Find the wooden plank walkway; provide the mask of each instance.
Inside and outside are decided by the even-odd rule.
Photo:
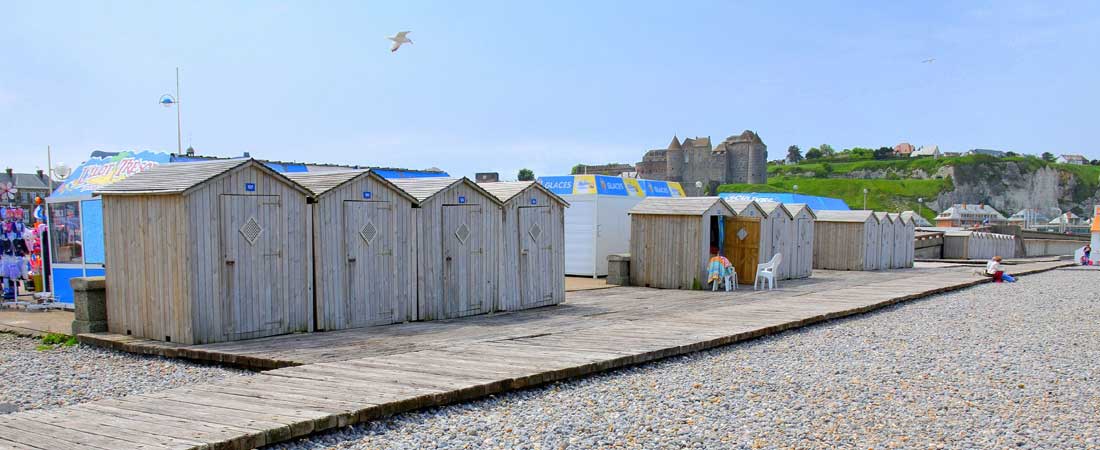
[[[252,448],[410,410],[462,401],[728,344],[988,281],[972,274],[972,268],[955,267],[884,272],[815,272],[815,278],[782,283],[782,289],[769,292],[712,293],[707,291],[667,291],[638,288],[617,288],[571,293],[565,305],[523,312],[428,323],[415,323],[359,330],[277,337],[242,342],[196,346],[170,346],[106,335],[82,336],[84,342],[99,342],[135,351],[277,368],[256,375],[43,411],[29,411],[0,416],[0,448],[56,449],[193,448],[233,449]],[[1014,273],[1027,274],[1059,267],[1067,263],[1045,262],[1014,266]]]

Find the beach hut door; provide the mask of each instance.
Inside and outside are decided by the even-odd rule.
[[[386,202],[344,201],[344,244],[347,273],[346,285],[347,299],[345,305],[347,326],[352,328],[393,322],[394,310],[393,300],[398,287],[394,285],[394,247],[395,233],[393,204]]]
[[[287,296],[288,289],[283,283],[287,278],[283,241],[287,220],[282,214],[279,196],[259,195],[221,195],[221,215],[222,219],[221,240],[223,244],[223,267],[226,290],[223,312],[229,335],[239,337],[250,334],[266,334],[286,327]]]
[[[551,207],[521,207],[519,211],[519,247],[519,286],[520,308],[528,307],[553,301],[554,286],[553,281],[553,260]]]
[[[482,205],[446,205],[442,207],[443,275],[443,294],[444,304],[440,307],[441,313],[435,318],[450,318],[489,312],[484,305],[489,298],[488,274],[497,269],[486,265],[482,210]]]

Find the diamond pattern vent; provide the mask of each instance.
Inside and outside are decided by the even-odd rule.
[[[542,234],[542,230],[538,223],[533,223],[529,229],[529,234],[534,241],[538,242],[539,238]]]
[[[743,228],[741,228],[736,234],[739,240],[744,240],[748,234],[748,232]]]
[[[359,234],[364,241],[365,241],[367,245],[370,245],[377,235],[378,233],[377,229],[374,224],[370,220],[360,229]]]
[[[465,224],[461,224],[455,231],[455,235],[461,244],[465,244],[470,235],[470,231],[469,227]]]
[[[262,233],[263,229],[259,224],[254,217],[250,217],[249,219],[239,230],[242,235],[250,245],[254,245],[256,241]]]

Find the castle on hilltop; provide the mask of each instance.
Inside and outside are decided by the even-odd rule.
[[[667,149],[656,149],[647,151],[640,162],[636,164],[637,177],[641,178],[674,181],[679,182],[688,196],[715,195],[718,185],[729,183],[742,183],[765,184],[767,180],[767,147],[756,133],[746,130],[742,134],[728,137],[716,146],[712,146],[710,137],[688,138],[681,142],[678,137],[674,137]],[[703,186],[700,190],[695,182],[701,182]]]

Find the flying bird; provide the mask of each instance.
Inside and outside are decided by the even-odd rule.
[[[932,59],[927,59],[922,61],[922,63],[933,63],[935,60],[935,58],[930,58]]]
[[[394,42],[391,48],[391,52],[396,52],[403,44],[407,43],[412,44],[413,42],[407,38],[407,34],[411,31],[402,31],[391,37],[386,38]]]

